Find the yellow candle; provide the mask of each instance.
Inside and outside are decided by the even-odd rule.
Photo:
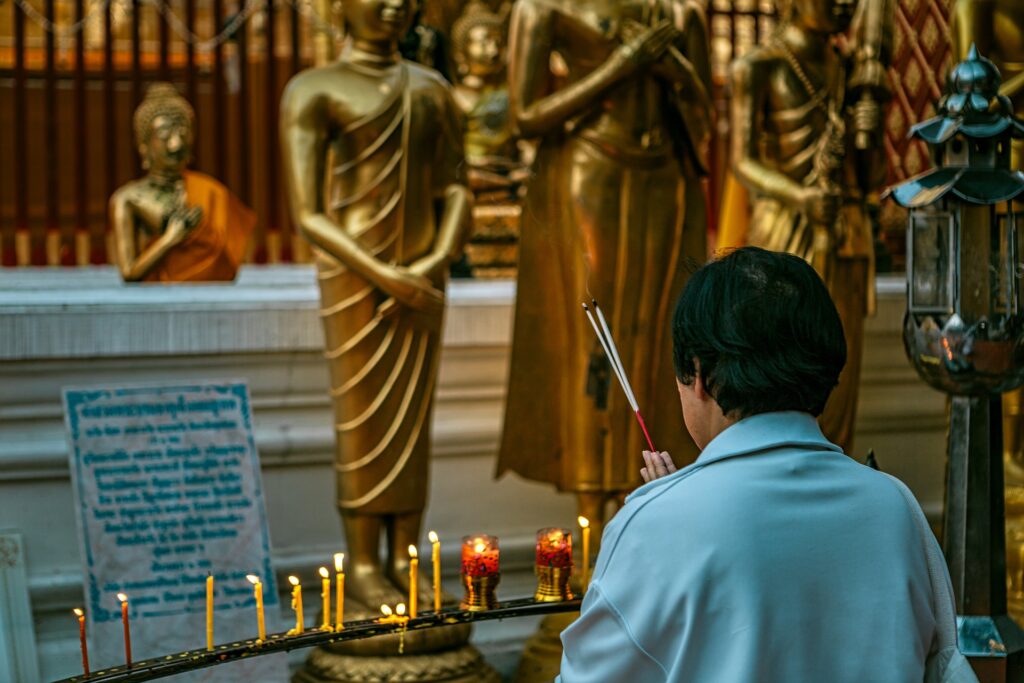
[[[88,649],[86,635],[85,619],[83,610],[76,608],[73,611],[78,620],[80,635],[80,644],[83,669],[83,674],[86,678],[90,675],[90,671],[88,655]]]
[[[246,578],[254,585],[254,594],[256,602],[258,626],[258,642],[263,642],[266,638],[265,620],[263,598],[262,584],[258,576],[249,574]]]
[[[582,529],[582,589],[584,593],[587,590],[590,578],[590,533],[589,520],[581,515],[578,519],[579,524]]]
[[[409,576],[410,585],[409,594],[409,612],[411,618],[417,618],[418,586],[418,568],[419,562],[417,549],[415,545],[410,545],[408,549],[410,557]]]
[[[131,668],[132,664],[132,656],[129,621],[129,605],[127,596],[123,593],[118,593],[117,597],[121,604],[124,639],[125,656],[126,662],[126,667]]]
[[[428,535],[429,539],[432,544],[433,594],[434,592],[434,608],[435,612],[441,612],[441,576],[440,553],[440,544],[438,535],[434,531],[430,531]]]
[[[336,573],[336,599],[335,626],[336,630],[342,630],[344,627],[343,611],[344,607],[344,584],[345,578],[343,570],[344,553],[335,553],[334,558]]]
[[[296,625],[294,631],[295,634],[301,634],[304,630],[304,624],[302,600],[302,590],[298,578],[294,576],[289,576],[288,581],[293,586],[292,591],[292,606],[296,615]]]
[[[322,591],[321,595],[322,599],[322,630],[331,630],[331,606],[330,593],[331,587],[330,582],[329,573],[326,567],[319,567],[319,573],[322,579]]]
[[[207,650],[211,652],[214,648],[214,578],[209,574],[206,580],[206,636]]]

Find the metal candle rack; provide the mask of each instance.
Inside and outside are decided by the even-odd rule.
[[[498,607],[485,611],[474,611],[455,609],[426,613],[404,623],[382,623],[376,619],[348,622],[341,631],[325,631],[310,629],[299,635],[269,634],[267,639],[260,643],[253,639],[217,645],[213,650],[197,649],[136,662],[129,668],[122,666],[92,672],[89,676],[79,675],[63,679],[56,683],[123,683],[153,680],[181,673],[258,656],[390,634],[472,622],[575,611],[579,611],[581,599],[558,602],[538,602],[532,598],[502,602]]]

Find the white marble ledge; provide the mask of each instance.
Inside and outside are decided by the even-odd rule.
[[[319,351],[323,342],[317,314],[319,299],[314,267],[307,265],[249,266],[243,266],[236,282],[221,284],[187,284],[173,285],[123,284],[114,267],[0,269],[0,361],[12,360],[248,352]],[[445,346],[464,346],[506,344],[511,337],[511,311],[515,293],[515,282],[454,280],[448,286],[449,309]]]

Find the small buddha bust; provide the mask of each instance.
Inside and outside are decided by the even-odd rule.
[[[145,176],[124,185],[115,191],[109,202],[109,216],[114,237],[116,262],[125,282],[229,281],[234,279],[256,219],[255,214],[245,206],[220,182],[201,173],[185,170],[191,158],[194,135],[194,110],[170,83],[156,83],[149,88],[133,119],[135,138]]]
[[[525,179],[525,174],[509,117],[509,102],[506,78],[507,24],[503,16],[493,12],[484,4],[475,2],[469,5],[453,26],[452,34],[453,54],[459,73],[458,83],[454,88],[453,97],[465,116],[465,152],[470,171],[470,185],[475,191],[510,187]]]

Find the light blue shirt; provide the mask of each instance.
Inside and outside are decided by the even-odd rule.
[[[561,634],[564,647],[560,680],[569,683],[611,682],[778,683],[901,683],[923,681],[926,659],[934,644],[936,624],[923,546],[898,480],[853,461],[823,437],[815,419],[806,413],[781,412],[756,415],[738,422],[719,434],[692,465],[636,489],[606,528],[593,577],[578,620]]]

